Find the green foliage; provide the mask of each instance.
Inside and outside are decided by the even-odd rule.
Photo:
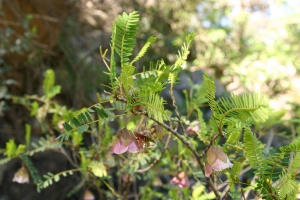
[[[207,125],[204,120],[203,117],[203,113],[200,109],[195,106],[197,105],[194,105],[195,109],[197,112],[197,117],[200,127],[200,131],[197,133],[201,141],[202,141],[206,144],[208,144],[209,143],[210,137]],[[192,125],[191,123],[190,125]]]
[[[219,130],[221,130],[224,125],[235,126],[241,127],[255,123],[259,123],[265,122],[268,118],[270,114],[270,110],[268,105],[263,95],[253,94],[236,95],[232,94],[230,98],[222,98],[224,97],[219,98],[218,102],[216,102],[215,97],[215,93],[216,89],[214,83],[212,79],[208,77],[205,73],[203,77],[204,82],[204,86],[206,91],[206,98],[208,99],[208,103],[213,113],[213,117],[218,123]]]
[[[137,155],[136,157],[132,159],[132,165],[127,167],[129,168],[128,171],[133,174],[134,173],[139,169],[142,168],[142,167],[147,165],[151,159],[151,157],[146,154],[140,154],[142,155]],[[154,156],[154,154],[151,155]]]
[[[209,106],[212,111],[214,116],[217,116],[217,105],[215,99],[215,97],[216,87],[215,87],[213,79],[211,78],[206,74],[203,75],[203,80],[205,91],[206,91],[205,96],[208,100],[208,102]]]
[[[227,128],[226,131],[227,132],[229,136],[227,136],[227,138],[226,143],[230,144],[234,144],[238,142],[240,139],[242,131],[242,128],[238,127],[238,128],[230,126],[230,127]]]
[[[23,155],[20,156],[23,162],[26,166],[28,170],[29,171],[31,176],[34,181],[34,185],[35,183],[36,185],[42,182],[42,180],[37,169],[35,167],[29,157],[23,154]]]
[[[88,130],[90,124],[97,122],[101,122],[103,124],[109,121],[113,121],[115,116],[110,110],[111,109],[103,109],[101,105],[102,104],[96,104],[96,105],[92,107],[87,109],[85,112],[81,113],[76,117],[74,117],[69,121],[71,122],[65,122],[64,121],[63,126],[68,133],[66,133],[61,135],[57,138],[61,141],[68,139],[70,133],[75,134],[76,131],[79,135],[80,134]],[[93,119],[92,114],[97,113],[98,117],[98,119]]]
[[[251,128],[246,128],[244,131],[245,154],[245,155],[249,163],[257,172],[256,172],[259,177],[264,178],[269,175],[265,172],[269,169],[269,167],[265,161],[266,158],[265,157],[263,153],[263,147],[259,141],[257,139],[250,129]]]
[[[129,63],[129,58],[132,54],[133,48],[134,50],[135,40],[136,42],[135,37],[138,27],[139,19],[139,14],[135,11],[129,14],[123,13],[123,15],[118,17],[115,22],[114,25],[114,30],[112,38],[112,42],[113,47],[115,50],[119,55],[121,59],[121,67],[127,66]]]
[[[182,68],[184,63],[186,62],[188,54],[190,53],[189,48],[190,44],[194,38],[196,34],[192,33],[187,36],[186,37],[186,41],[181,48],[181,51],[178,51],[177,59],[175,63],[175,64],[170,67],[170,71],[169,74],[168,79],[171,84],[171,89],[172,87],[172,85],[176,82],[178,78],[178,73],[184,68]]]
[[[45,77],[43,84],[43,91],[46,97],[46,98],[50,99],[54,97],[55,96],[60,93],[60,86],[56,85],[54,85],[55,83],[55,74],[53,70],[52,69],[48,69],[46,72]]]
[[[234,164],[231,170],[230,171],[229,179],[230,183],[230,188],[231,192],[235,191],[235,184],[239,182],[239,178],[241,173],[242,167],[241,163],[237,162],[235,163]]]
[[[58,149],[62,147],[61,143],[57,142],[53,142],[50,137],[45,137],[47,138],[40,138],[40,140],[36,143],[34,142],[31,144],[34,149],[28,151],[27,154],[30,156],[34,155],[35,153],[44,152],[47,150]]]
[[[16,145],[14,140],[12,139],[10,139],[6,144],[6,148],[5,155],[9,158],[13,158],[17,157],[21,154],[25,152],[26,148],[26,146],[22,144],[18,145],[18,146]]]
[[[282,122],[281,120],[282,118],[286,113],[286,111],[284,110],[280,110],[276,111],[272,111],[272,113],[266,121],[262,124],[264,126],[261,128],[266,129],[267,129],[275,125],[276,124],[278,124]]]
[[[85,181],[81,181],[80,183],[75,186],[72,190],[68,192],[67,197],[69,198],[70,197],[76,193],[81,189],[84,187]]]
[[[11,160],[11,158],[9,157],[5,157],[7,158],[0,159],[0,165],[1,165],[5,164]]]
[[[137,55],[130,63],[130,65],[134,65],[132,64],[137,61],[142,57],[144,56],[147,51],[147,50],[152,43],[156,41],[157,38],[154,36],[150,36],[147,40],[143,47]]]
[[[247,94],[239,96],[231,94],[233,95],[229,98],[219,98],[220,102],[218,108],[217,106],[218,112],[222,117],[221,118],[221,122],[225,116],[227,120],[230,121],[232,120],[236,122],[236,120],[247,122],[250,120],[255,120],[253,121],[257,123],[260,122],[264,122],[268,118],[270,113],[268,107],[268,105],[265,100],[263,96],[256,94]]]
[[[20,33],[16,30],[12,28],[10,23],[9,22],[7,26],[1,27],[0,38],[1,43],[0,44],[0,49],[2,50],[0,53],[1,57],[2,58],[11,53],[16,53],[21,55],[26,53],[33,49],[34,45],[32,43],[33,40],[36,36],[36,28],[30,27],[31,21],[33,18],[32,14],[26,14],[20,21],[18,24],[19,28],[23,29],[24,33],[24,34],[20,35]],[[1,18],[5,17],[3,11],[1,6],[0,11]],[[1,59],[0,60],[0,64],[2,64],[3,60]]]
[[[91,170],[94,175],[101,178],[102,177],[107,176],[106,168],[105,168],[104,164],[100,162],[92,161],[88,166]]]
[[[25,137],[26,147],[28,148],[30,143],[31,133],[31,126],[29,124],[25,124]]]
[[[163,120],[167,120],[169,118],[167,114],[164,109],[164,100],[157,94],[145,87],[142,87],[142,88],[140,92],[140,101],[137,102],[137,105],[140,104],[146,108],[147,112],[149,117],[153,117],[159,121],[159,122],[163,122]]]
[[[131,89],[133,89],[133,80],[132,75],[133,75],[135,71],[135,67],[128,65],[124,66],[123,65],[122,69],[119,79],[119,84],[123,86],[124,89],[127,94],[127,97],[129,97],[128,94]]]
[[[277,188],[277,192],[280,200],[287,199],[294,199],[295,194],[297,189],[297,185],[295,180],[293,178],[291,174],[287,173],[287,174],[284,173],[283,172],[278,181],[279,181]]]
[[[295,139],[288,145],[280,148],[281,151],[285,153],[287,152],[298,151],[300,150],[300,137],[298,137]]]
[[[291,174],[295,174],[299,173],[297,172],[300,165],[300,154],[299,152],[295,152],[297,153],[293,154],[292,160],[289,165],[289,171]]]
[[[202,95],[206,93],[205,88],[203,84],[199,86],[198,87],[195,94],[194,93],[192,100],[191,98],[191,103],[195,105],[200,105],[206,103],[208,101],[205,95]]]
[[[61,176],[66,177],[68,175],[73,175],[73,170],[66,170],[68,171],[59,172],[61,173],[54,174],[50,172],[46,173],[48,174],[43,175],[44,180],[39,182],[37,185],[38,189],[41,190],[39,189],[44,189],[48,187],[54,183],[54,182],[58,182],[61,178]]]

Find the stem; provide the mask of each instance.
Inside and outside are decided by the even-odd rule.
[[[106,57],[107,49],[106,49],[103,54],[102,49],[102,48],[100,45],[99,51],[100,49],[100,54],[103,61],[109,72],[110,72],[110,68],[106,61]]]
[[[152,117],[147,116],[149,117],[149,118],[164,128],[169,131],[183,143],[193,154],[196,158],[199,165],[204,175],[205,173],[205,167],[201,160],[202,156],[196,151],[189,141],[186,141],[179,133],[175,131],[167,125],[158,121]],[[206,180],[210,187],[213,191],[215,193],[216,199],[220,199],[220,196],[214,184],[210,178],[211,177],[206,177]]]
[[[122,197],[120,196],[122,195],[118,194],[110,184],[103,180],[101,180],[108,188],[113,194],[114,195],[118,198]],[[97,186],[96,188],[98,188]]]
[[[181,121],[181,119],[178,108],[176,104],[176,102],[173,92],[173,84],[171,84],[170,89],[170,94],[173,104],[173,105],[175,109],[176,116],[178,119],[178,120],[180,127],[185,135],[186,136],[187,136],[183,125]]]

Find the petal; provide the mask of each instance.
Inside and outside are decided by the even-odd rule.
[[[221,148],[217,147],[215,150],[217,157],[223,161],[223,162],[227,162],[228,158],[226,154],[225,154]]]
[[[95,200],[95,196],[93,194],[90,190],[85,190],[83,198],[83,200]]]
[[[180,182],[179,181],[177,177],[176,176],[172,178],[170,182],[171,184],[176,185]]]
[[[185,172],[183,171],[182,171],[176,176],[180,179],[182,179],[186,178]]]
[[[169,182],[172,183],[170,184],[177,185],[182,188],[183,187],[188,187],[190,185],[189,182],[189,181],[184,171],[180,172],[177,176],[173,177],[171,181]]]
[[[121,140],[118,140],[115,144],[110,150],[110,153],[113,154],[113,153],[117,154],[121,154],[125,153],[128,149],[128,146],[124,146]]]
[[[128,151],[132,153],[136,153],[141,151],[141,150],[137,144],[134,140],[131,140],[131,141],[128,146]]]
[[[205,168],[205,176],[208,177],[211,175],[212,171],[212,166],[210,164],[206,163]]]
[[[191,125],[187,127],[186,132],[190,134],[194,134],[198,132],[200,129],[200,125],[198,122],[197,124]]]
[[[29,183],[29,175],[27,170],[23,167],[21,167],[14,175],[13,179],[11,180],[14,182],[20,183],[21,184],[25,183]]]
[[[124,146],[128,146],[131,141],[133,137],[133,133],[129,130],[128,130],[125,128],[119,131],[117,136],[119,139],[120,140],[121,140],[124,145]]]
[[[212,166],[212,169],[215,171],[221,171],[227,168],[231,168],[233,166],[231,162],[230,162],[228,158],[227,157],[227,162],[224,162],[218,158]]]
[[[229,166],[230,169],[231,167],[232,169],[233,165],[227,157],[227,162]]]
[[[178,182],[179,187],[187,187],[191,184],[189,184],[189,181],[186,176],[185,178],[181,179],[179,183]]]
[[[209,148],[207,152],[207,160],[208,164],[212,165],[214,162],[215,164],[215,162],[217,158],[217,154],[216,156],[215,150],[216,148],[212,146],[212,147]]]

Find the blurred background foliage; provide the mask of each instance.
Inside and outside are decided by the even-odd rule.
[[[41,91],[40,85],[44,73],[47,68],[53,68],[56,72],[59,85],[62,85],[61,101],[74,108],[79,108],[95,100],[95,93],[102,87],[98,81],[105,82],[107,77],[102,75],[103,64],[99,55],[99,46],[109,48],[110,29],[116,16],[122,12],[137,10],[141,15],[140,33],[138,37],[137,49],[141,48],[149,34],[158,37],[158,42],[152,46],[149,58],[144,58],[135,65],[140,69],[150,60],[164,58],[170,62],[175,60],[175,54],[185,35],[194,31],[197,35],[190,54],[187,70],[192,72],[200,69],[208,72],[220,80],[223,86],[231,92],[240,93],[249,91],[262,92],[268,94],[274,102],[273,106],[279,108],[288,108],[288,102],[297,102],[297,93],[299,85],[299,47],[298,43],[300,35],[299,14],[300,1],[286,1],[244,0],[234,1],[228,0],[216,1],[212,0],[202,1],[188,0],[175,1],[164,0],[160,1],[152,0],[115,1],[85,0],[46,1],[42,3],[36,0],[32,0],[25,2],[16,0],[10,1],[2,0],[0,9],[1,47],[1,95],[2,99],[10,93],[17,95],[24,94],[34,94]],[[4,109],[3,100],[0,109]]]
[[[56,84],[61,86],[61,92],[54,100],[70,108],[78,109],[92,104],[97,101],[96,94],[106,88],[102,84],[106,84],[109,78],[102,73],[106,70],[99,54],[99,45],[104,49],[109,48],[112,23],[119,13],[137,10],[141,16],[141,22],[136,46],[139,50],[151,34],[158,38],[157,42],[151,46],[147,55],[135,64],[137,68],[149,67],[149,61],[163,59],[168,63],[175,62],[177,51],[183,43],[183,39],[190,32],[196,33],[186,67],[186,71],[195,83],[202,78],[196,72],[202,70],[217,78],[220,83],[220,87],[237,94],[248,92],[259,92],[269,95],[272,108],[288,110],[287,115],[292,116],[299,115],[300,79],[299,75],[300,69],[300,2],[296,0],[184,0],[177,1],[165,0],[50,0],[0,0],[0,137],[0,144],[2,148],[11,137],[21,141],[24,135],[24,123],[30,123],[33,127],[32,134],[40,135],[42,129],[23,107],[12,103],[11,96],[42,95],[43,91],[42,85],[46,70],[50,68],[55,71],[56,79]]]

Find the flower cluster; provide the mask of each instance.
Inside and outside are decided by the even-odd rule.
[[[211,175],[212,171],[212,170],[217,171],[221,171],[227,168],[231,168],[233,165],[229,160],[227,156],[222,150],[221,148],[212,146],[209,149],[207,152],[207,158],[205,166],[205,176],[208,177]]]

